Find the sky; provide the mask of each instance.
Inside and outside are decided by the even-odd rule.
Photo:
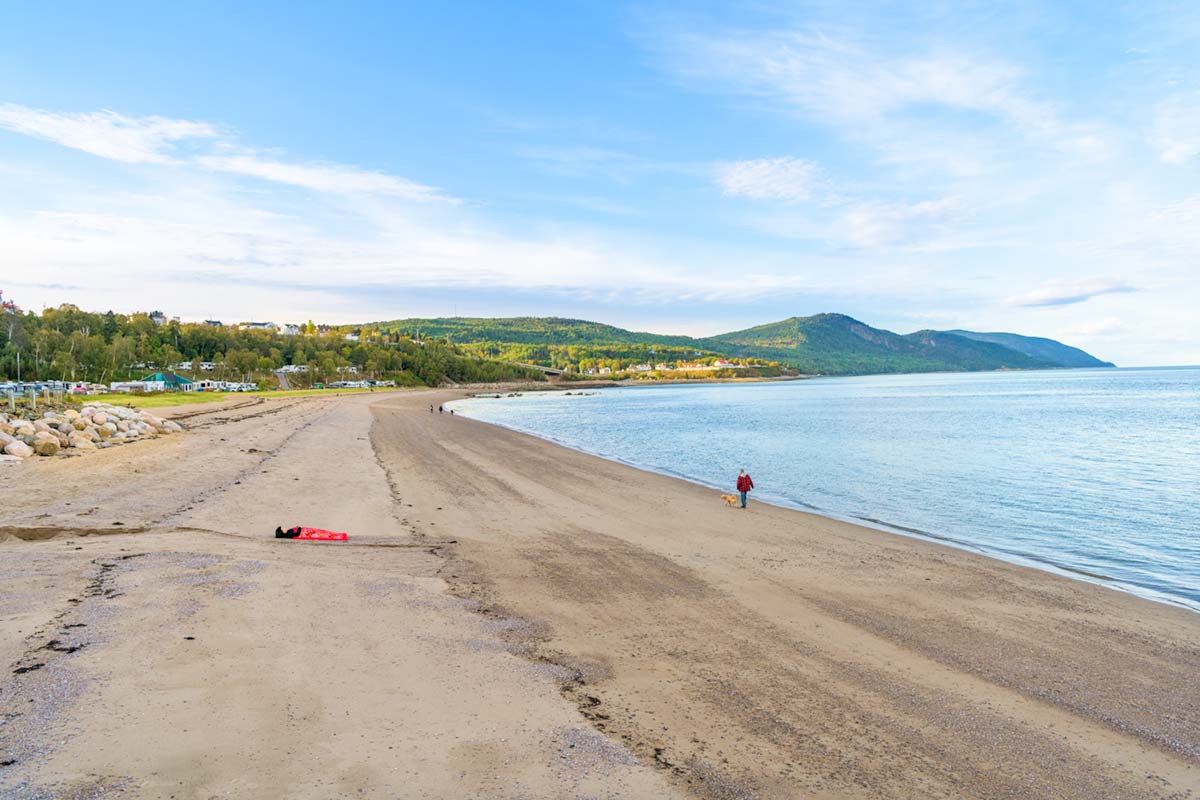
[[[353,323],[413,316],[567,315],[655,332],[706,335],[831,310],[901,333],[927,328],[1011,331],[1060,339],[1124,366],[1200,363],[1200,8],[1195,2],[623,3],[610,1],[536,3],[8,3],[0,5],[0,291],[26,309],[72,303],[89,310],[159,310],[189,320]]]

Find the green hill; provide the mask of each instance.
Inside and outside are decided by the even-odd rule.
[[[781,361],[810,374],[874,374],[879,373],[1049,368],[1058,365],[999,345],[935,331],[924,331],[903,335],[874,328],[843,314],[819,314],[811,317],[797,317],[744,330],[715,336],[707,340],[713,348],[722,347],[734,356],[752,356]]]
[[[962,330],[954,330],[946,332],[978,341],[995,343],[1040,359],[1057,363],[1064,367],[1080,368],[1115,367],[1112,363],[1101,360],[1079,349],[1048,338],[1022,336],[1017,334],[998,332],[985,333]]]
[[[786,367],[807,374],[844,375],[916,372],[1048,368],[1105,364],[1083,352],[1050,340],[1007,334],[974,334],[926,330],[904,335],[875,328],[843,314],[826,313],[807,317],[796,317],[743,330],[702,338],[636,332],[590,321],[551,317],[406,319],[374,323],[362,327],[417,338],[446,339],[479,356],[565,368],[664,361],[679,363],[697,359],[729,358],[760,367]]]

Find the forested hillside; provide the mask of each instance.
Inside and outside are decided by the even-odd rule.
[[[903,335],[875,328],[842,314],[821,314],[808,317],[794,317],[778,322],[713,337],[707,341],[736,355],[749,354],[778,359],[811,374],[870,374],[879,373],[1049,368],[1060,365],[995,344],[975,341],[944,332],[924,331]]]
[[[1001,345],[1036,358],[1053,362],[1069,368],[1102,368],[1115,366],[1110,362],[1103,361],[1082,350],[1048,338],[1023,336],[1017,334],[997,332],[978,332],[962,330],[953,330],[948,333],[979,341],[989,342]]]
[[[807,374],[840,375],[910,372],[1053,368],[1104,364],[1081,351],[1053,341],[1009,334],[967,334],[963,332],[921,331],[905,335],[877,329],[843,314],[822,314],[806,317],[796,317],[740,331],[701,338],[635,332],[593,322],[559,318],[506,318],[407,319],[373,323],[367,329],[426,336],[448,337],[460,347],[477,355],[586,372],[599,367],[617,372],[641,366],[709,364],[722,359],[734,360],[740,368],[779,372],[790,369]]]

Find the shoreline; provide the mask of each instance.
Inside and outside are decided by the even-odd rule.
[[[1200,603],[1065,564],[1034,554],[1017,551],[1009,551],[873,518],[837,513],[798,501],[765,495],[753,501],[784,510],[807,514],[888,534],[946,546],[1002,562],[1059,576],[1195,613],[1200,613]],[[594,457],[650,474],[721,492],[729,489],[697,477],[661,469],[567,442],[546,434],[498,422],[483,420],[463,414],[474,421],[535,438],[555,446]],[[488,398],[465,395],[445,402],[481,402]],[[610,388],[623,388],[624,384]]]
[[[0,652],[14,668],[6,696],[30,711],[0,731],[0,791],[22,784],[52,796],[104,796],[103,787],[124,786],[140,796],[401,796],[670,798],[674,800],[844,800],[1054,797],[1066,800],[1183,800],[1200,784],[1200,700],[1191,689],[1200,655],[1200,624],[1185,610],[937,543],[758,502],[745,512],[728,509],[704,486],[625,465],[462,415],[429,414],[429,406],[465,397],[461,389],[399,392],[384,397],[294,398],[197,415],[187,433],[74,461],[48,460],[0,475],[7,517],[0,553],[17,593],[0,597]],[[296,543],[271,537],[280,522],[350,531],[346,544]],[[45,680],[75,687],[67,702],[46,705]]]

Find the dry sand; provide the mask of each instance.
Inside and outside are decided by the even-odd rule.
[[[182,408],[192,432],[72,459],[44,459],[0,471],[0,652],[8,670],[0,681],[0,763],[0,797],[325,798],[1200,798],[1200,615],[953,549],[756,503],[746,512],[726,509],[711,490],[604,461],[458,416],[428,414],[448,393],[416,392]],[[349,545],[288,542],[269,538],[278,524],[305,524],[351,531]]]

